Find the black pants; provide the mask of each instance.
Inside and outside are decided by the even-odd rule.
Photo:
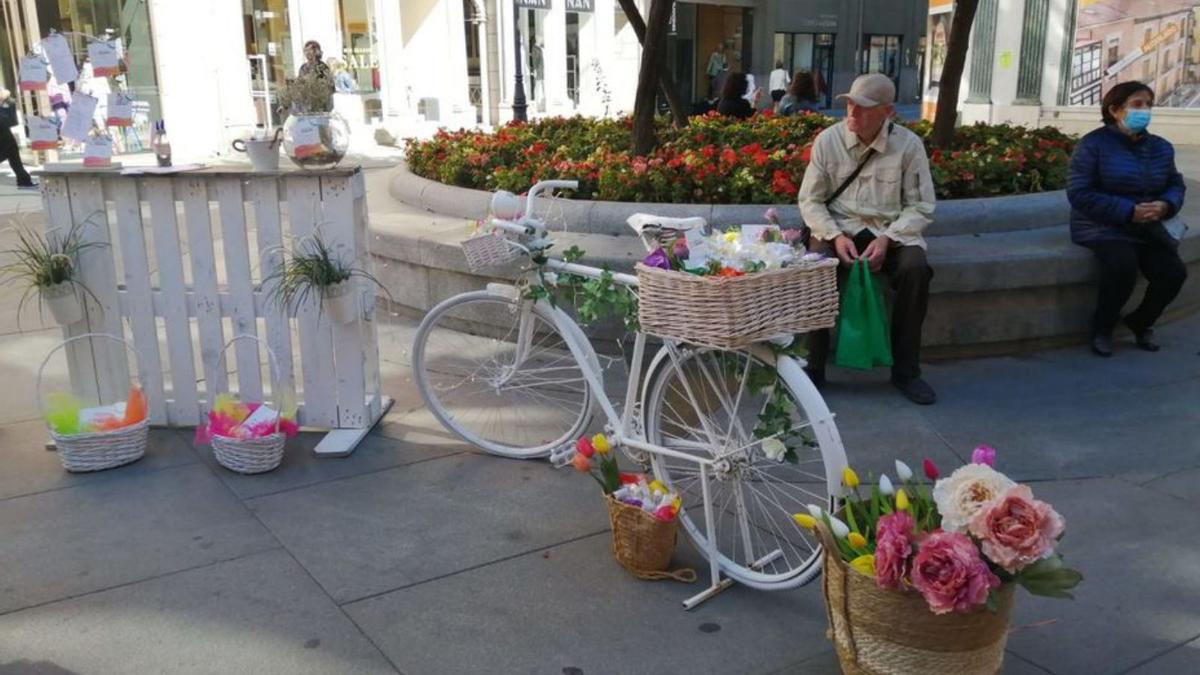
[[[1187,271],[1175,248],[1156,240],[1140,243],[1121,241],[1103,241],[1087,245],[1095,254],[1100,267],[1097,307],[1094,315],[1092,329],[1094,334],[1109,336],[1116,325],[1122,309],[1131,296],[1140,270],[1149,283],[1140,305],[1126,317],[1126,324],[1138,332],[1151,328],[1171,301],[1177,296],[1187,276]]]
[[[891,321],[891,343],[894,364],[892,369],[893,377],[909,379],[920,375],[919,357],[923,322],[927,313],[930,283],[933,277],[933,269],[928,265],[925,250],[918,246],[893,246],[889,250],[881,271],[894,294]],[[820,330],[809,335],[809,363],[812,370],[824,371],[830,346],[830,330]],[[875,237],[867,229],[854,236],[854,243],[860,254]],[[838,271],[839,289],[843,287],[849,269],[843,264]],[[833,255],[832,244],[822,242],[813,249]]]
[[[10,128],[0,124],[0,161],[7,160],[15,176],[18,185],[31,185],[33,180],[24,167],[21,159],[19,146]]]

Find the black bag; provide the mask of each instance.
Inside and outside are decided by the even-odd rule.
[[[8,103],[0,104],[0,123],[5,128],[15,127],[19,124],[16,106],[10,102]]]

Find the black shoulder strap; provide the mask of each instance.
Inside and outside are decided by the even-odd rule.
[[[834,192],[831,196],[826,199],[824,203],[827,206],[836,200],[860,174],[867,164],[878,152],[873,147],[868,149],[864,156],[856,168]],[[894,128],[894,123],[889,122],[888,129],[889,136]]]

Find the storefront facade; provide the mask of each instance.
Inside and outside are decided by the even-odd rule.
[[[1147,84],[1156,92],[1154,131],[1177,143],[1200,143],[1200,52],[1196,39],[1200,0],[980,0],[957,105],[962,122],[1014,123],[1029,126],[1055,126],[1071,133],[1085,133],[1100,126],[1100,100],[1117,83],[1133,80]],[[931,113],[934,97],[930,95],[926,110]],[[938,7],[938,12],[950,12],[951,7]]]

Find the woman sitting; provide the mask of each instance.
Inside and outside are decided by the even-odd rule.
[[[1111,337],[1123,307],[1132,294],[1139,269],[1149,283],[1144,297],[1136,309],[1124,317],[1125,325],[1132,330],[1137,346],[1149,352],[1160,350],[1154,341],[1152,327],[1181,289],[1188,273],[1177,252],[1179,232],[1172,233],[1174,223],[1163,224],[1177,215],[1184,202],[1185,184],[1175,164],[1175,150],[1169,141],[1148,132],[1154,101],[1154,91],[1139,82],[1124,82],[1113,87],[1103,98],[1102,115],[1105,126],[1082,137],[1071,157],[1067,195],[1072,208],[1070,225],[1072,242],[1091,248],[1099,264],[1100,272],[1097,306],[1092,320],[1091,351],[1102,357],[1112,356]]]
[[[761,87],[756,89],[747,96],[748,84],[747,76],[740,72],[733,72],[726,77],[717,106],[718,113],[743,119],[751,117],[754,113],[762,93]]]
[[[783,96],[779,106],[779,113],[783,115],[794,115],[803,112],[816,112],[820,110],[815,81],[812,73],[806,70],[801,70],[796,73],[789,86],[787,94]]]

